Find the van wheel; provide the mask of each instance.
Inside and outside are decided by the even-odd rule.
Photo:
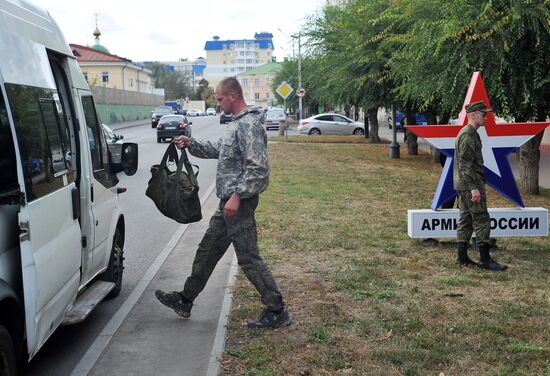
[[[115,286],[107,296],[107,298],[112,298],[116,297],[120,293],[122,285],[122,279],[124,266],[123,265],[123,250],[124,240],[122,235],[118,227],[115,232],[113,240],[113,244],[110,256],[109,264],[107,269],[100,277],[100,279],[109,282],[115,283]]]
[[[13,342],[10,334],[4,326],[0,325],[0,375],[12,376],[16,376],[16,365],[15,352]]]
[[[309,132],[309,135],[321,135],[321,134],[320,130],[316,128],[312,128]]]

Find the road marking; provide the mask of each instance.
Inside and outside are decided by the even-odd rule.
[[[171,253],[187,229],[188,224],[181,224],[166,245],[162,252],[158,256],[123,304],[113,316],[89,348],[71,373],[71,376],[84,376],[88,375],[114,335],[157,273],[166,259]],[[214,181],[205,193],[201,198],[201,205],[202,207],[216,186]]]

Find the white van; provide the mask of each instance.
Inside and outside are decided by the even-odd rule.
[[[118,187],[116,173],[122,171],[131,176],[137,169],[137,145],[129,143],[122,146],[121,164],[113,165],[90,90],[73,54],[58,27],[47,12],[23,0],[0,0],[0,126],[0,374],[16,375],[15,363],[21,356],[31,359],[59,325],[82,321],[97,303],[107,296],[117,296],[122,282],[125,223],[118,196],[124,190]]]

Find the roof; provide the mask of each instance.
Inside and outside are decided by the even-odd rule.
[[[91,48],[107,53],[111,54],[110,53],[110,51],[104,46],[100,44],[96,44],[92,46],[91,47]]]
[[[281,64],[276,62],[271,62],[246,70],[246,71],[239,74],[239,76],[242,75],[261,75],[279,72],[281,68]]]
[[[93,48],[71,43],[69,45],[74,55],[78,61],[109,62],[132,62],[131,60],[122,57],[98,50]]]
[[[205,44],[204,50],[208,51],[211,50],[215,50],[230,49],[232,44],[241,43],[257,43],[260,49],[270,49],[274,48],[273,43],[271,39],[244,39],[242,40],[219,40],[207,41]]]

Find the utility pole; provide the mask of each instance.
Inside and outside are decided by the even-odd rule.
[[[302,87],[301,66],[301,32],[299,32],[298,35],[298,91],[303,88]],[[303,119],[302,106],[302,96],[299,96],[299,120]]]

